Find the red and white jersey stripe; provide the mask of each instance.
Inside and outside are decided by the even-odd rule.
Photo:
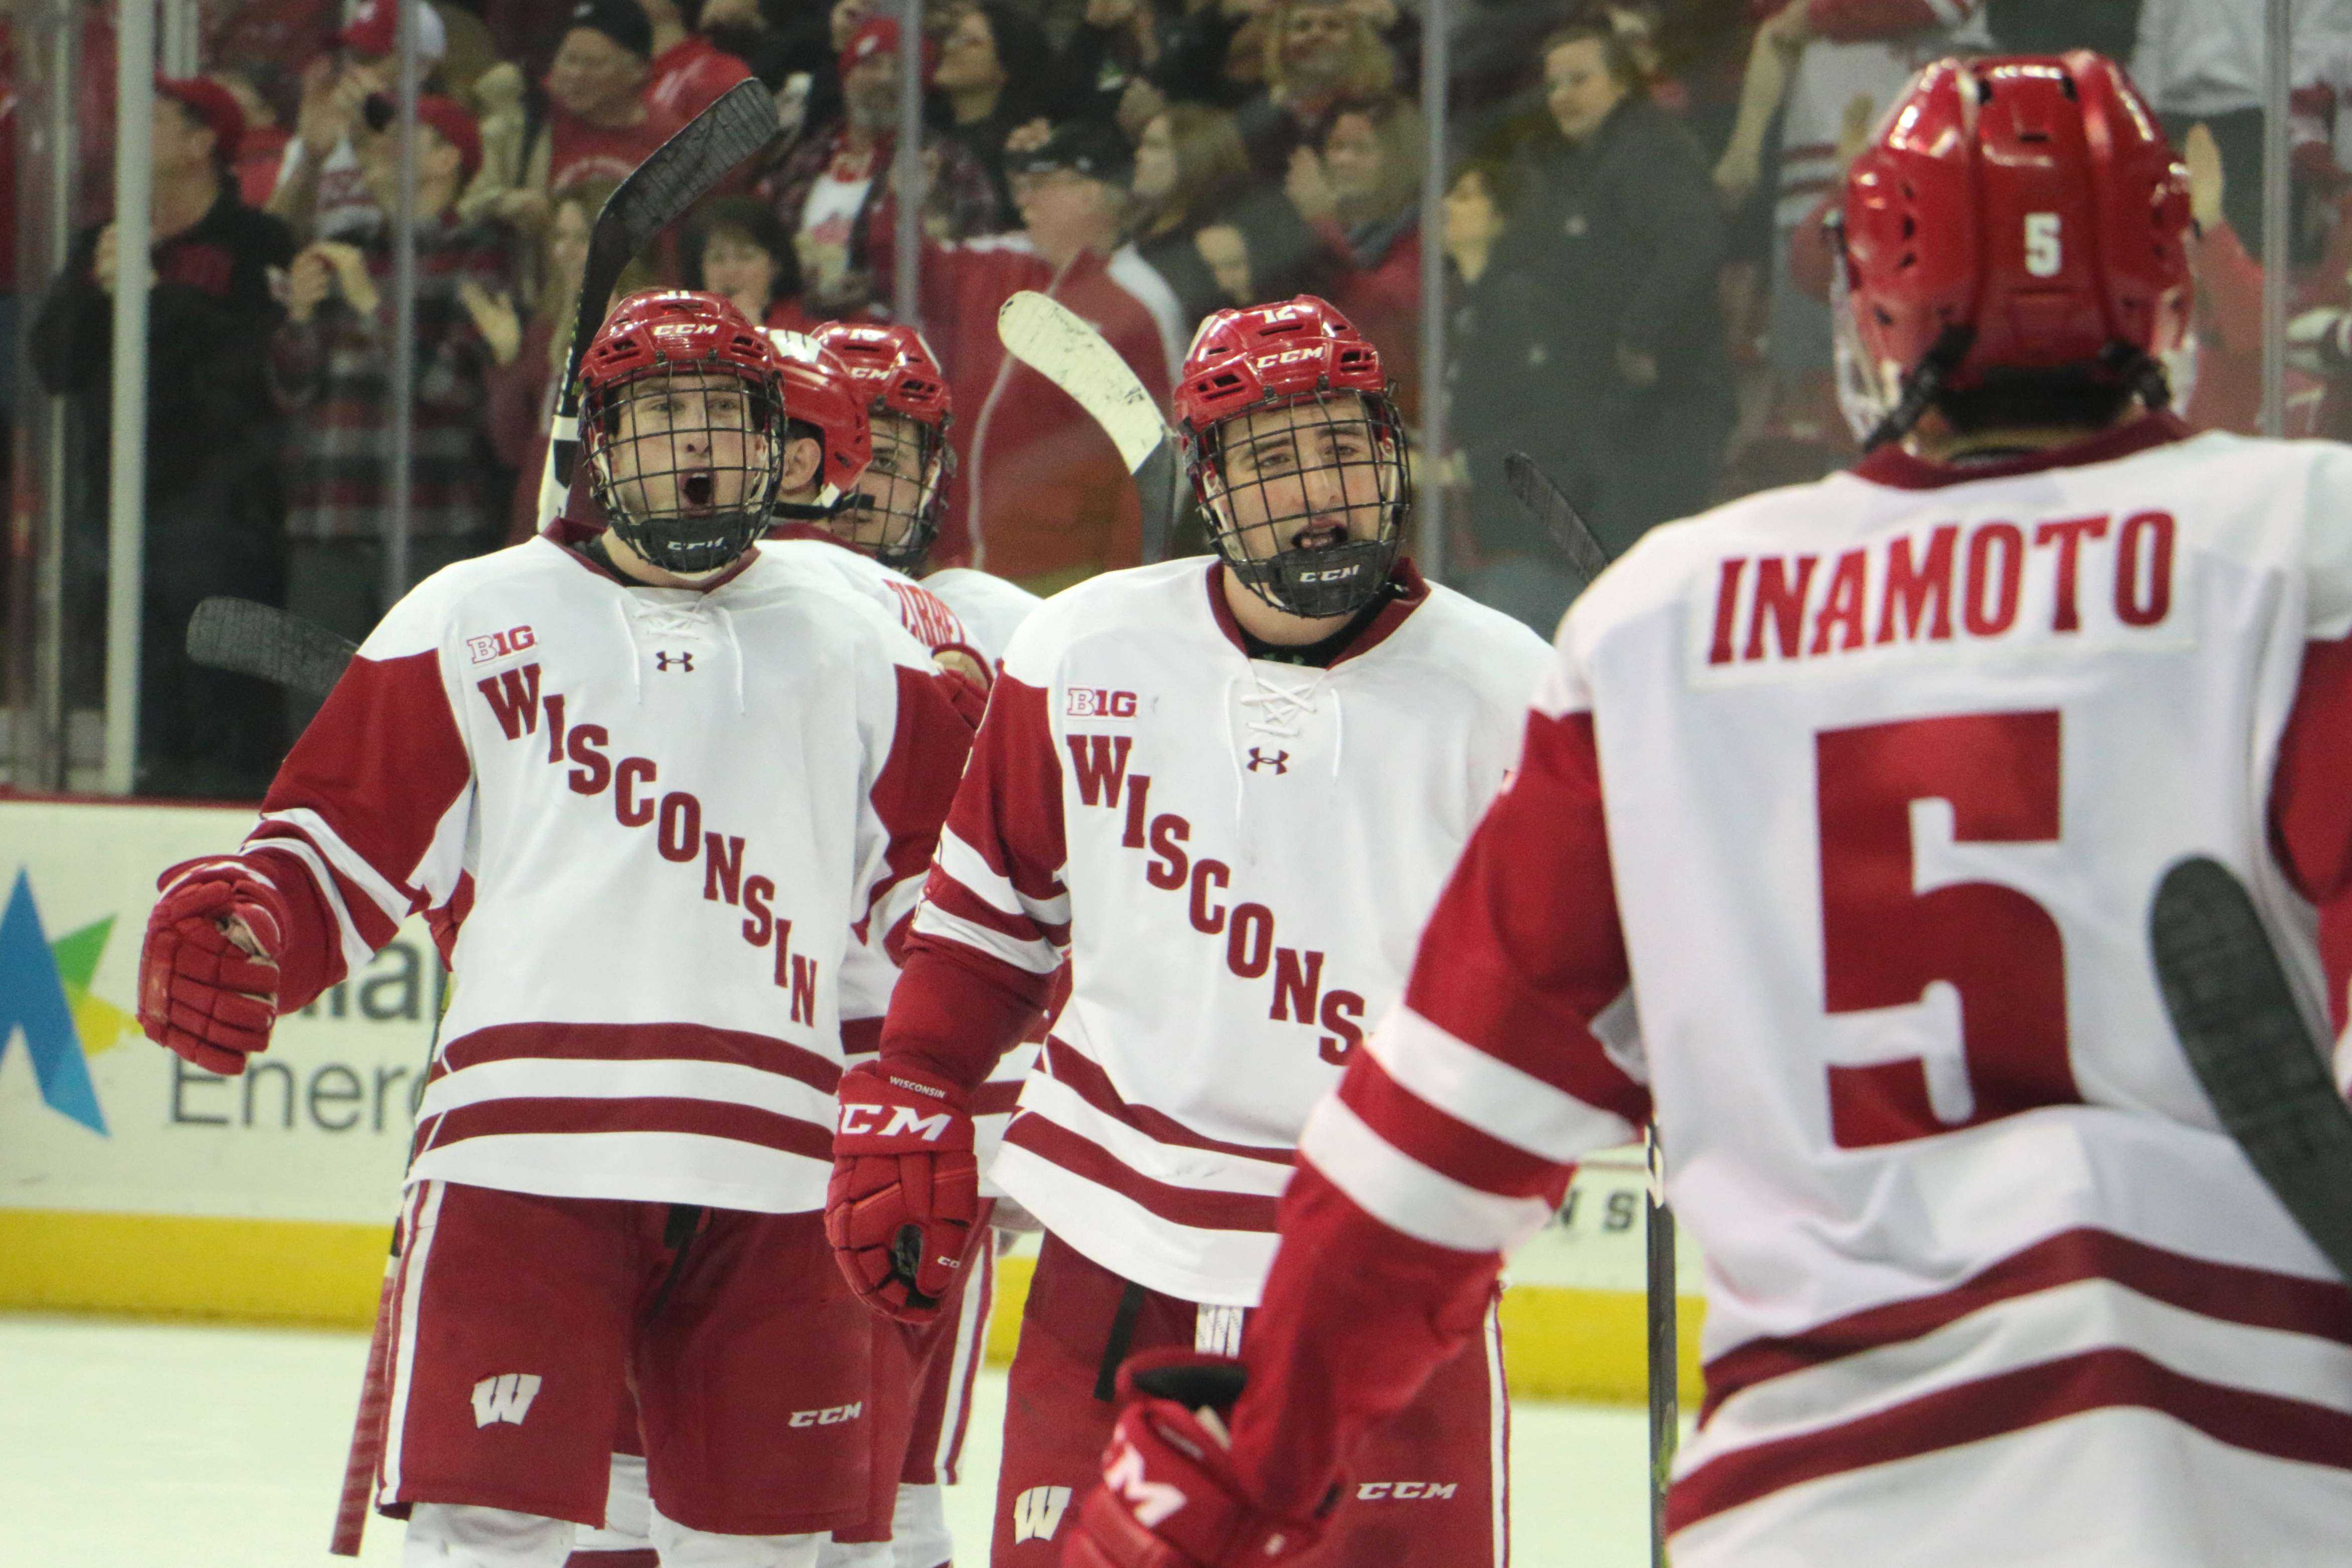
[[[243,857],[290,891],[296,906],[279,1006],[293,1009],[364,961],[412,912],[428,915],[457,981],[425,1089],[410,1176],[556,1196],[669,1201],[781,1213],[821,1207],[829,1168],[833,1092],[848,1038],[877,1039],[878,998],[862,1019],[842,980],[845,954],[908,918],[970,738],[926,653],[872,603],[761,557],[703,591],[625,586],[560,544],[542,538],[436,573],[385,616],[282,768]]]
[[[1529,720],[1523,768],[1483,822],[1428,927],[1405,1000],[1307,1126],[1234,1440],[1284,1497],[1300,1497],[1384,1396],[1330,1393],[1389,1336],[1390,1379],[1408,1380],[1441,1309],[1537,1226],[1573,1157],[1627,1139],[1654,1110],[1670,1161],[1669,1197],[1706,1258],[1706,1408],[1678,1459],[1670,1517],[1682,1568],[1858,1561],[1895,1542],[1916,1568],[2000,1562],[2199,1568],[2331,1560],[2352,1498],[2352,1296],[2220,1130],[2168,1026],[2146,949],[2147,907],[2166,866],[2200,852],[2234,865],[2272,915],[2288,968],[2340,1030],[2352,969],[2352,535],[2340,517],[2352,453],[2333,444],[2195,436],[2157,417],[2060,454],[1955,471],[1888,451],[1817,485],[1768,493],[1652,534],[1572,609]],[[1327,1279],[1380,1281],[1334,1333]]]
[[[1072,983],[992,1172],[1003,1191],[1093,1261],[1150,1289],[1206,1304],[1254,1304],[1271,1253],[1276,1207],[1307,1109],[1332,1085],[1367,1021],[1401,992],[1413,935],[1466,834],[1516,758],[1519,712],[1547,654],[1526,628],[1401,569],[1402,593],[1327,670],[1250,659],[1230,618],[1217,565],[1198,559],[1108,574],[1056,595],[1013,638],[927,890],[885,1034],[885,1053],[908,1052],[970,1083],[1032,1016],[1066,958]]]

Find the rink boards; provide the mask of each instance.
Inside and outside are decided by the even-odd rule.
[[[445,981],[421,922],[412,922],[367,969],[278,1026],[271,1051],[239,1079],[219,1079],[148,1044],[131,1019],[139,941],[161,868],[235,846],[253,820],[248,808],[0,799],[0,1308],[102,1311],[365,1326],[373,1320],[417,1093]],[[1511,1384],[1521,1394],[1633,1401],[1645,1396],[1643,1173],[1633,1151],[1588,1164],[1554,1222],[1515,1260],[1503,1310]],[[1028,1275],[1025,1256],[1008,1258],[991,1334],[991,1355],[1009,1358]],[[1685,1398],[1695,1398],[1698,1301],[1685,1295],[1680,1318]],[[1683,1288],[1694,1289],[1697,1264],[1685,1249]]]

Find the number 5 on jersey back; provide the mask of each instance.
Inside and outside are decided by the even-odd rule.
[[[1916,892],[1911,804],[1927,799],[1949,803],[1955,842],[2053,843],[2060,838],[2060,715],[2053,710],[1948,716],[1823,731],[1815,736],[1825,1008],[1833,1016],[1917,1004],[1931,983],[1945,982],[1958,994],[1969,1110],[1959,1122],[1941,1118],[1931,1104],[1927,1063],[1920,1057],[1828,1068],[1832,1137],[1842,1147],[1881,1146],[1969,1127],[2042,1105],[2080,1103],[2068,1054],[2064,949],[2058,924],[2032,897],[1998,883],[1968,882]]]

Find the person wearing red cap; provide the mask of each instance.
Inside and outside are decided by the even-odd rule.
[[[538,223],[551,212],[550,196],[588,180],[623,179],[684,123],[681,118],[649,107],[646,99],[655,34],[645,9],[634,0],[578,0],[566,19],[562,40],[543,81],[550,103],[547,117],[529,146],[521,185],[501,201],[501,211],[514,220]]]
[[[376,209],[359,161],[354,136],[367,120],[370,99],[382,99],[394,89],[397,70],[395,0],[370,0],[335,37],[335,50],[306,67],[295,134],[288,145],[268,207],[304,238],[346,238],[367,228]],[[415,44],[425,90],[431,90],[446,48],[446,27],[430,5],[418,4],[415,16]]]
[[[761,187],[788,231],[797,235],[812,309],[848,319],[878,298],[870,234],[881,214],[895,208],[889,176],[898,123],[899,26],[891,17],[870,17],[851,29],[838,60],[843,102],[841,118],[811,132]],[[925,213],[925,232],[961,239],[992,232],[999,226],[996,196],[986,172],[961,146],[927,129],[922,150],[930,167]],[[926,83],[936,63],[936,48],[925,40],[923,67]]]
[[[288,319],[272,343],[272,369],[297,421],[287,472],[288,608],[356,639],[365,636],[385,609],[381,536],[390,474],[393,226],[379,221],[360,241],[316,241],[295,259],[288,288]],[[494,219],[468,225],[455,211],[457,198],[483,160],[474,118],[451,99],[427,94],[418,101],[416,396],[407,459],[415,480],[409,525],[411,575],[415,580],[497,544],[507,497],[488,449],[488,377],[520,350],[521,326],[512,304],[518,251],[511,230]],[[377,211],[390,211],[396,198],[398,134],[362,130],[358,156]]]
[[[159,78],[152,118],[153,179],[149,345],[146,558],[137,785],[140,793],[252,800],[265,788],[278,752],[279,702],[267,688],[191,666],[181,651],[185,622],[199,599],[215,593],[275,600],[281,581],[279,490],[274,471],[279,431],[263,351],[279,314],[271,280],[293,257],[294,241],[282,224],[241,204],[232,172],[245,124],[234,98],[215,82]],[[113,297],[121,267],[112,222],[80,232],[29,333],[30,358],[47,392],[71,396],[88,434],[68,528],[104,530]]]

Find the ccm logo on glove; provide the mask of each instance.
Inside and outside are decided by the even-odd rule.
[[[924,1115],[913,1107],[899,1105],[887,1107],[850,1103],[839,1107],[838,1132],[845,1135],[911,1136],[933,1143],[940,1141],[955,1123],[957,1117],[950,1111]]]

